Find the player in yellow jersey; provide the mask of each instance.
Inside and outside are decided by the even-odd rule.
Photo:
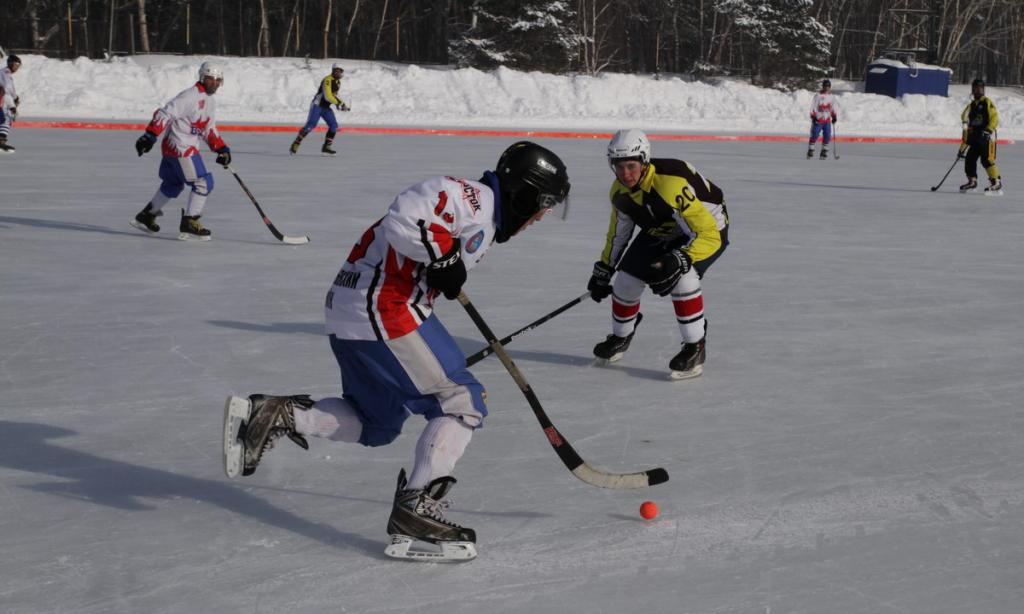
[[[338,64],[332,64],[332,74],[326,76],[321,82],[314,98],[311,103],[306,125],[302,127],[289,149],[292,155],[297,154],[302,141],[310,132],[314,130],[321,118],[327,123],[328,129],[321,151],[323,155],[334,156],[337,152],[332,147],[334,138],[338,130],[338,123],[330,106],[334,105],[339,111],[350,111],[350,106],[337,96],[344,73],[344,69]]]
[[[959,187],[961,192],[974,191],[977,187],[977,163],[979,158],[989,178],[989,185],[985,190],[985,194],[1002,194],[1002,184],[999,169],[995,163],[996,155],[996,131],[999,121],[997,109],[991,100],[985,94],[985,82],[979,78],[972,82],[972,99],[962,113],[963,131],[958,156],[965,157],[965,171],[968,181]]]
[[[680,160],[665,158],[652,159],[650,141],[640,130],[621,130],[614,135],[607,149],[608,162],[615,176],[610,192],[612,211],[604,249],[595,265],[587,288],[596,302],[612,295],[612,334],[593,348],[599,361],[613,362],[621,358],[629,346],[641,317],[640,299],[646,285],[658,296],[671,296],[682,341],[682,350],[670,360],[671,378],[684,379],[701,375],[704,361],[706,328],[701,281],[708,268],[727,248],[729,219],[721,188],[704,178],[692,165]]]

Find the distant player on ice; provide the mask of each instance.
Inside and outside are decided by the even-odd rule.
[[[345,70],[338,64],[333,64],[331,73],[322,80],[310,106],[307,122],[300,130],[290,147],[290,153],[293,155],[297,154],[301,143],[308,134],[315,129],[321,117],[327,124],[328,129],[321,151],[324,155],[334,155],[338,152],[331,147],[339,127],[330,105],[334,105],[339,111],[348,111],[350,107],[337,96],[343,76]]]
[[[963,130],[961,143],[957,155],[965,158],[964,168],[968,181],[959,188],[961,192],[975,191],[978,186],[977,179],[977,163],[979,159],[989,178],[989,185],[985,189],[985,194],[1002,194],[1002,185],[1000,172],[996,162],[996,131],[999,121],[998,112],[993,102],[985,94],[985,82],[979,78],[972,81],[972,98],[962,113]]]
[[[570,186],[565,165],[554,153],[532,142],[518,142],[502,153],[494,172],[488,171],[477,181],[451,176],[433,177],[406,189],[393,200],[386,214],[366,231],[352,249],[326,294],[325,316],[330,345],[341,372],[343,395],[314,401],[308,395],[229,397],[226,405],[224,436],[225,470],[229,477],[252,474],[275,440],[285,435],[305,449],[309,435],[374,447],[392,443],[410,414],[419,414],[428,421],[418,440],[411,474],[401,469],[387,529],[392,541],[385,551],[389,556],[423,560],[467,560],[476,556],[475,532],[444,518],[442,500],[453,484],[452,470],[487,414],[484,389],[466,367],[466,360],[456,343],[432,311],[435,297],[457,298],[468,275],[495,241],[503,243],[568,199]],[[409,550],[415,539],[438,545],[441,551]]]
[[[729,220],[722,189],[705,178],[690,163],[670,158],[651,159],[651,145],[645,134],[638,130],[622,130],[614,134],[607,148],[607,160],[615,176],[610,192],[612,211],[605,245],[587,286],[595,302],[612,295],[612,334],[594,347],[593,354],[602,362],[616,362],[627,351],[641,318],[640,299],[646,285],[658,296],[671,296],[682,341],[682,348],[669,362],[671,379],[686,379],[701,375],[705,358],[706,327],[701,281],[708,268],[727,248]]]
[[[199,222],[208,196],[214,189],[214,177],[206,167],[199,150],[201,141],[205,141],[211,150],[217,153],[216,162],[226,168],[231,162],[231,152],[216,128],[214,95],[223,83],[223,73],[220,67],[211,62],[204,62],[199,69],[197,82],[177,95],[163,107],[155,112],[143,135],[136,142],[135,147],[139,157],[150,151],[160,135],[165,133],[161,148],[163,157],[158,171],[162,183],[148,204],[135,217],[131,224],[148,233],[158,233],[160,228],[155,219],[162,214],[162,208],[181,193],[186,185],[191,188],[187,208],[182,210],[178,239],[208,241],[211,233]]]
[[[6,66],[0,70],[0,153],[14,153],[15,148],[7,143],[11,129],[18,112],[19,99],[12,76],[20,69],[22,62],[18,56],[12,54],[7,57]]]
[[[820,160],[828,159],[828,147],[832,140],[833,132],[833,125],[837,123],[838,117],[838,110],[835,98],[831,91],[831,82],[828,78],[821,82],[821,90],[813,96],[810,114],[812,124],[807,155],[808,160],[814,156],[814,149],[820,134],[822,138],[822,147],[820,153]]]

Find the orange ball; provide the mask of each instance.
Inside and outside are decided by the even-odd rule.
[[[658,507],[653,501],[644,501],[641,505],[639,510],[641,517],[647,520],[651,520],[657,516],[659,512]]]

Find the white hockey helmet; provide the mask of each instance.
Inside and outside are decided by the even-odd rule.
[[[332,64],[332,73],[334,70],[338,70],[344,73],[344,69],[341,64],[337,63],[333,63],[335,64]]]
[[[210,61],[206,61],[201,64],[198,73],[198,80],[202,81],[205,77],[209,77],[217,79],[223,80],[223,69],[217,64]]]
[[[636,159],[643,164],[649,163],[651,156],[651,145],[644,132],[634,129],[616,131],[609,143],[607,149],[607,157],[610,165],[614,165],[616,161]]]

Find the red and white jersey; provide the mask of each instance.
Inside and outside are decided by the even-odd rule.
[[[452,177],[434,177],[412,186],[400,193],[391,204],[386,215],[368,229],[352,250],[328,291],[325,306],[326,332],[342,339],[365,340],[386,340],[400,337],[416,330],[431,314],[435,292],[426,284],[425,265],[438,260],[451,249],[456,238],[461,241],[461,257],[468,271],[475,267],[490,247],[495,237],[495,201],[491,187],[476,181]]]
[[[162,145],[162,155],[169,157],[189,157],[198,153],[201,141],[205,141],[211,150],[216,151],[226,145],[217,131],[215,119],[215,100],[200,83],[196,83],[176,96],[163,107],[156,111],[146,130],[157,135],[166,132]]]
[[[834,95],[830,93],[824,93],[818,92],[813,98],[810,112],[812,121],[822,124],[831,123],[834,117],[837,117],[838,107]]]

